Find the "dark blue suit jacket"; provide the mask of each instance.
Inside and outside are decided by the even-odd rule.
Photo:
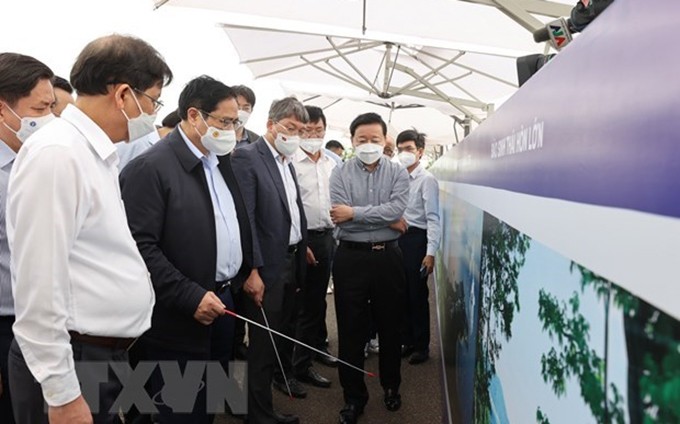
[[[288,249],[291,223],[291,216],[282,178],[275,160],[264,138],[260,137],[256,142],[234,151],[231,155],[232,165],[242,190],[248,215],[251,221],[253,238],[253,261],[259,271],[265,285],[265,305],[276,309],[280,308],[283,292],[279,286],[281,272]],[[302,237],[296,255],[296,283],[299,288],[303,286],[306,261],[307,224],[295,171],[291,164],[288,168],[295,182],[297,193],[297,206],[300,212]]]
[[[155,343],[170,346],[175,350],[204,351],[209,347],[209,327],[201,324],[192,317],[206,291],[215,290],[216,250],[216,236],[214,212],[202,163],[188,148],[179,131],[175,129],[163,139],[127,165],[120,174],[121,190],[131,232],[150,273],[156,295],[156,302],[152,319],[152,327],[145,335],[146,339]],[[251,229],[242,195],[227,155],[219,158],[219,169],[233,197],[240,231],[243,263],[234,283],[238,287],[249,274],[253,266]]]

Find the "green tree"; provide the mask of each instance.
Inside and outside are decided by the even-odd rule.
[[[495,372],[495,363],[499,356],[502,346],[502,339],[509,340],[512,335],[512,322],[515,315],[520,309],[517,279],[525,260],[525,256],[530,244],[530,239],[505,223],[490,215],[485,213],[484,218],[478,303],[477,339],[476,343],[477,359],[475,365],[475,396],[473,411],[474,423],[489,423],[490,419],[491,405],[489,393],[490,382]]]

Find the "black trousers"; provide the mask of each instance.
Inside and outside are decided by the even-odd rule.
[[[18,424],[48,424],[48,418],[40,384],[34,378],[26,364],[22,353],[16,341],[13,341],[9,352],[9,369],[10,389],[13,394],[12,399],[15,419]],[[86,395],[85,399],[93,412],[93,419],[95,424],[106,423],[121,423],[117,413],[109,413],[122,388],[121,384],[116,373],[109,366],[108,377],[108,382],[100,383],[100,377],[97,372],[88,373],[89,367],[76,368],[77,375],[82,387],[98,387],[99,399],[98,412],[94,414],[95,410]],[[120,349],[113,349],[72,341],[73,356],[76,363],[119,362],[128,362],[127,351]]]
[[[325,339],[322,329],[325,328],[325,322],[327,306],[326,301],[327,288],[330,276],[332,259],[335,249],[335,241],[330,231],[323,233],[317,233],[309,231],[308,244],[319,264],[307,266],[306,277],[301,300],[302,304],[296,331],[297,339],[316,348],[321,348]],[[312,358],[316,353],[299,345],[295,347],[294,360],[294,374],[300,374],[306,372],[312,365]]]
[[[11,393],[9,385],[8,370],[8,358],[10,347],[14,337],[13,336],[12,328],[15,318],[14,316],[0,316],[0,365],[1,381],[3,389],[2,394],[0,394],[0,423],[7,424],[15,424],[11,400]]]
[[[248,372],[248,416],[250,424],[277,424],[273,409],[271,385],[275,372],[279,367],[274,351],[269,332],[254,325],[249,325],[248,330],[249,339],[247,368]],[[265,291],[263,305],[270,327],[275,330],[283,332],[292,331],[288,325],[288,330],[284,330],[286,319],[290,320],[289,316],[293,314],[295,295],[295,286],[294,281],[296,268],[295,263],[295,253],[286,255],[285,263],[278,281],[268,286]],[[265,326],[262,310],[246,294],[243,298],[243,310],[246,317]],[[285,346],[280,343],[281,337],[273,336],[283,360]],[[290,369],[291,356],[289,355],[288,363]],[[289,350],[292,356],[292,345]]]
[[[403,316],[402,343],[407,346],[413,346],[415,351],[424,352],[429,352],[430,336],[429,308],[427,278],[420,275],[421,264],[427,252],[427,232],[419,228],[411,227],[408,232],[400,237],[399,246],[404,256],[403,265],[407,282]]]
[[[405,279],[402,264],[402,253],[397,247],[389,247],[381,251],[354,250],[347,247],[341,242],[334,260],[333,273],[339,342],[339,354],[340,358],[360,368],[364,367],[364,349],[369,330],[367,323],[372,314],[376,325],[380,342],[379,361],[379,369],[380,381],[383,388],[398,389],[401,381],[400,369],[401,361],[400,346],[401,310]],[[368,393],[363,374],[351,368],[339,365],[340,382],[343,388],[345,402],[363,407],[368,399]]]

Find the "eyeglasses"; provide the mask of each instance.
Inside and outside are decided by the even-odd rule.
[[[241,121],[239,119],[219,118],[209,113],[202,110],[200,110],[200,112],[209,117],[217,121],[221,124],[222,124],[223,128],[229,129],[230,128],[235,128],[241,125]]]
[[[321,128],[311,129],[313,128],[308,128],[304,130],[303,134],[308,137],[312,137],[323,138],[325,135],[325,129]]]
[[[306,135],[306,132],[304,128],[298,129],[294,127],[289,127],[282,124],[278,122],[275,123],[286,130],[286,135],[291,136],[298,136],[302,137]]]
[[[136,88],[133,88],[134,91],[146,97],[151,100],[154,106],[154,113],[156,113],[165,105],[162,101],[155,99],[151,96],[140,90]]]

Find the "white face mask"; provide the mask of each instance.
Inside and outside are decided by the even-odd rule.
[[[222,130],[208,125],[202,115],[201,118],[208,128],[205,134],[201,135],[201,142],[205,148],[219,156],[227,155],[233,151],[237,143],[235,130]]]
[[[239,110],[238,113],[238,118],[241,123],[240,123],[239,127],[245,127],[251,114],[251,113],[244,110]]]
[[[302,139],[300,142],[300,148],[306,152],[313,155],[317,153],[321,148],[323,144],[323,139],[319,138],[309,138],[307,139]]]
[[[401,164],[405,167],[407,168],[415,164],[417,159],[415,154],[411,152],[404,151],[398,154],[398,159]]]
[[[16,131],[3,122],[6,128],[7,128],[15,134],[21,143],[24,143],[26,139],[40,128],[47,124],[48,122],[52,121],[55,117],[52,113],[39,117],[26,117],[22,118],[7,105],[5,106],[19,119],[21,123],[18,131]]]
[[[300,144],[300,136],[287,136],[281,133],[278,133],[275,142],[275,146],[279,153],[285,157],[289,157],[293,155],[298,148]]]
[[[384,147],[378,144],[372,143],[365,143],[357,146],[355,149],[356,154],[360,161],[367,165],[371,165],[377,162],[383,154]]]
[[[143,111],[131,87],[133,98],[141,113],[138,117],[130,119],[122,108],[121,111],[128,121],[128,141],[136,140],[146,136],[153,132],[156,132],[155,122],[156,118],[156,114],[150,115]]]

